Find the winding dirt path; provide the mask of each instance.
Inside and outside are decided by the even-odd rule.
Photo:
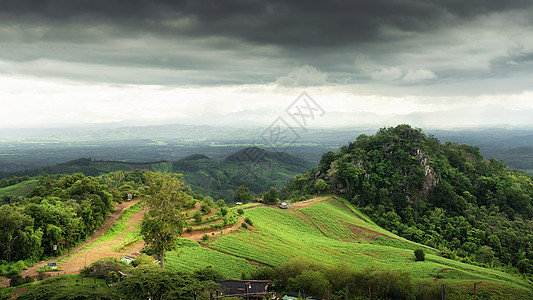
[[[131,206],[139,202],[141,200],[137,199],[132,201],[120,203],[115,205],[115,210],[113,214],[109,217],[107,219],[103,226],[99,229],[86,241],[81,244],[70,250],[70,253],[67,253],[49,260],[38,263],[31,267],[26,270],[21,271],[21,275],[24,277],[29,276],[36,277],[38,274],[38,269],[43,266],[49,263],[53,263],[72,254],[69,260],[74,257],[79,256],[79,250],[91,243],[104,234],[106,230],[110,228],[120,217],[124,211]],[[2,286],[5,287],[9,286],[9,280],[2,280]],[[79,273],[79,267],[76,271],[72,270],[69,270],[70,272],[65,271],[65,273],[72,274]],[[91,262],[87,261],[88,265]]]

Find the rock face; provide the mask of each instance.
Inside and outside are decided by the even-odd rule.
[[[434,169],[430,164],[430,158],[426,156],[424,152],[420,149],[416,149],[416,157],[420,164],[423,168],[424,176],[424,181],[421,189],[418,196],[421,197],[428,197],[432,189],[439,183],[439,179],[438,175]]]

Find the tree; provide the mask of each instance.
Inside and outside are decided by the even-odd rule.
[[[238,202],[245,203],[249,202],[251,198],[250,193],[248,188],[243,185],[242,185],[235,191],[234,196],[234,202]]]
[[[419,249],[414,250],[415,257],[415,261],[424,261],[425,259],[425,254],[423,250],[424,249],[417,248]]]
[[[164,174],[160,172],[148,172],[144,175],[147,186],[144,192],[148,211],[145,215],[141,225],[141,233],[146,244],[158,255],[161,262],[161,267],[164,268],[164,252],[175,249],[177,239],[183,232],[183,226],[185,223],[185,217],[182,211],[190,202],[195,200],[185,192],[185,185],[183,182],[181,174]]]
[[[321,194],[328,191],[329,189],[329,185],[322,179],[320,179],[316,182],[315,187],[320,195]]]
[[[273,204],[277,203],[279,197],[279,193],[277,189],[278,188],[272,187],[264,194],[263,200],[264,202],[269,204]]]

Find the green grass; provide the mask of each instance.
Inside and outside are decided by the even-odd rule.
[[[189,246],[181,247],[176,251],[165,252],[165,267],[174,270],[183,270],[192,271],[210,266],[219,271],[225,278],[232,279],[240,279],[242,273],[250,273],[254,267],[247,260],[201,247],[195,241],[194,244]]]
[[[0,195],[2,195],[9,192],[10,193],[14,196],[16,197],[21,196],[25,196],[37,185],[38,181],[38,180],[34,179],[36,180],[30,180],[24,181],[14,185],[9,186],[2,188],[0,188]]]
[[[98,242],[107,241],[113,239],[122,234],[126,234],[126,239],[134,237],[138,235],[136,231],[137,230],[125,232],[125,230],[131,225],[126,223],[135,213],[139,212],[142,208],[142,203],[141,201],[126,209],[126,211],[121,215],[120,219],[101,236],[94,242]]]
[[[308,207],[295,210],[284,210],[268,207],[258,207],[246,210],[244,214],[254,220],[254,225],[248,230],[241,229],[236,234],[222,235],[209,242],[210,248],[238,257],[277,267],[288,260],[300,259],[319,266],[326,267],[346,262],[357,268],[374,267],[393,270],[409,270],[415,280],[433,280],[437,277],[451,285],[460,286],[471,281],[483,281],[486,287],[503,287],[515,291],[530,291],[532,287],[531,283],[513,275],[498,271],[475,266],[443,258],[437,255],[437,251],[429,247],[410,242],[391,233],[368,221],[365,216],[341,200],[332,200],[316,203]],[[413,250],[421,246],[425,248],[426,262],[415,262]]]

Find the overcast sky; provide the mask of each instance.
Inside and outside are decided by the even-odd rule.
[[[131,0],[0,0],[0,128],[23,127],[42,127],[113,122],[128,124],[162,124],[166,123],[251,125],[266,126],[286,111],[302,92],[306,92],[325,113],[308,126],[380,126],[408,122],[420,127],[503,126],[533,126],[533,0],[372,0],[343,1],[213,0],[167,0],[153,1]]]

